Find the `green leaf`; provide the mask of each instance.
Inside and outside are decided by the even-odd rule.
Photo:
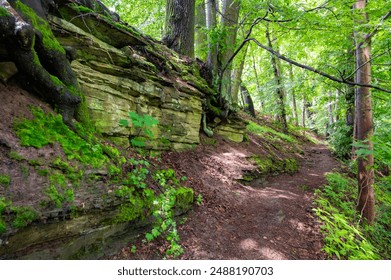
[[[119,121],[119,125],[125,127],[126,127],[130,124],[129,123],[126,119],[122,119]]]
[[[145,237],[149,243],[151,241],[155,238],[154,237],[151,233],[147,233],[145,236]]]

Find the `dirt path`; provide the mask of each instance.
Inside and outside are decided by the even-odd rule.
[[[227,145],[214,150],[211,146],[201,153],[196,151],[186,156],[171,157],[171,160],[187,174],[191,180],[196,180],[201,187],[197,191],[202,193],[204,197],[204,203],[189,214],[187,222],[179,228],[183,246],[185,251],[181,258],[186,259],[269,259],[273,260],[288,259],[323,259],[325,255],[321,252],[322,242],[322,237],[319,231],[319,225],[311,212],[313,190],[324,184],[324,174],[339,166],[334,160],[326,146],[309,144],[304,149],[299,170],[296,174],[292,175],[285,174],[270,178],[261,185],[256,185],[252,187],[242,185],[235,180],[243,170],[247,168],[245,158],[248,151],[240,146]],[[204,174],[196,179],[192,174]]]

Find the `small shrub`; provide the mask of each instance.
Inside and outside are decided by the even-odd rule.
[[[343,159],[349,159],[351,155],[352,149],[352,138],[353,128],[352,126],[348,126],[345,122],[340,120],[332,125],[332,132],[330,136],[329,142],[332,148],[333,152],[338,158]]]

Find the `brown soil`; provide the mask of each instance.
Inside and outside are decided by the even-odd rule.
[[[203,201],[200,206],[195,206],[194,210],[188,214],[186,222],[178,228],[184,252],[180,259],[267,259],[271,260],[292,259],[325,259],[325,254],[321,251],[322,245],[322,236],[320,232],[320,225],[312,212],[313,204],[313,191],[325,184],[324,174],[339,166],[326,146],[307,143],[303,146],[304,154],[296,154],[300,167],[298,172],[293,175],[283,174],[269,178],[265,181],[246,186],[240,183],[243,172],[254,168],[247,159],[254,154],[263,154],[264,150],[258,139],[251,137],[250,142],[238,144],[219,140],[218,145],[199,146],[196,150],[183,153],[173,153],[167,154],[165,160],[172,164],[183,175],[187,176],[196,193],[202,195]],[[132,259],[136,258],[149,259],[159,258],[156,252],[163,252],[165,243],[161,240],[159,244],[137,245],[138,250],[136,254],[130,253],[130,248],[124,248],[114,259]]]

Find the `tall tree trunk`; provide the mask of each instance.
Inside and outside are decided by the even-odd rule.
[[[203,0],[198,2],[196,6],[195,17],[195,53],[196,57],[197,57],[203,61],[206,61],[207,57],[206,47],[207,37],[205,30],[206,26],[206,13],[205,0]]]
[[[194,57],[194,31],[195,9],[195,0],[167,0],[166,5],[165,35],[163,37],[162,41],[170,48],[181,54],[191,57]]]
[[[240,86],[240,90],[242,97],[242,98],[244,105],[244,110],[249,114],[254,117],[256,116],[255,113],[255,111],[252,99],[246,87],[242,85]]]
[[[297,110],[296,97],[294,87],[291,87],[292,93],[292,100],[293,114],[294,122],[295,126],[298,126],[298,114]],[[290,77],[291,83],[292,83],[294,79],[293,71],[293,67],[290,63]]]
[[[207,64],[208,68],[212,73],[212,77],[217,77],[218,71],[217,59],[218,55],[217,46],[218,43],[213,35],[216,28],[217,22],[217,10],[216,1],[214,0],[207,0],[206,3],[206,21],[208,32],[208,45]]]
[[[258,76],[258,72],[257,70],[255,57],[254,55],[252,56],[253,60],[253,65],[254,73],[256,81],[257,89],[259,97],[260,95],[261,97],[262,91],[259,81]],[[262,97],[261,99],[261,108],[263,111],[264,107],[264,102]]]
[[[335,105],[334,107],[335,117],[335,121],[338,122],[340,118],[339,113],[339,105],[338,107],[340,93],[339,90],[336,90],[335,97],[336,99],[334,105]]]
[[[306,120],[305,122],[306,118],[306,99],[307,98],[303,97],[302,104],[302,125],[304,129],[306,126]]]
[[[284,103],[285,94],[283,86],[279,60],[276,56],[272,55],[271,58],[272,68],[273,66],[274,77],[276,85],[276,89],[278,108],[278,112],[279,118],[285,132],[287,132],[288,128],[286,118],[285,101]],[[270,49],[273,49],[273,45],[270,36],[269,28],[267,26],[266,32],[266,36],[268,41],[268,45]]]
[[[236,0],[224,0],[223,3],[222,19],[221,22],[223,27],[227,32],[227,33],[222,44],[219,45],[218,56],[219,56],[218,63],[219,67],[219,71],[225,68],[224,72],[220,74],[220,93],[232,104],[232,100],[231,89],[232,91],[231,76],[232,69],[229,65],[226,69],[225,67],[235,51],[238,25],[239,12],[240,8],[240,1]]]
[[[363,142],[366,144],[366,148],[369,154],[358,157],[358,187],[359,193],[357,209],[370,225],[374,222],[375,214],[375,201],[373,183],[374,185],[374,173],[373,166],[374,162],[373,151],[373,143],[371,139],[373,131],[372,105],[370,88],[361,87],[357,88],[356,117],[357,141]],[[356,55],[356,68],[359,68],[356,74],[356,81],[363,84],[370,84],[371,69],[370,62],[370,54],[371,48],[369,39],[364,42],[366,33],[359,30],[355,31]],[[366,4],[366,0],[357,0],[354,9],[358,18],[356,27],[362,25],[368,22],[367,14],[364,11]],[[365,43],[360,47],[361,42]]]
[[[328,94],[329,99],[328,106],[328,113],[329,121],[328,119],[329,125],[332,125],[334,123],[333,110],[333,105],[334,103],[332,99],[333,98],[332,91],[329,91]]]
[[[235,109],[238,105],[238,96],[239,90],[242,80],[242,76],[246,58],[248,48],[248,44],[246,44],[246,45],[242,51],[242,54],[236,59],[240,60],[239,67],[234,70],[234,74],[232,90],[232,104]]]

